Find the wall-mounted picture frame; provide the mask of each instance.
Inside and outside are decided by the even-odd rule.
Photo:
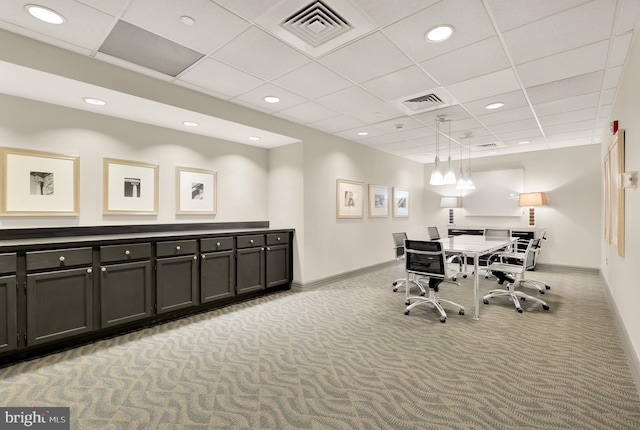
[[[209,214],[214,215],[217,211],[217,172],[213,171],[178,166],[176,169],[176,214]]]
[[[388,217],[389,213],[389,205],[388,192],[389,186],[375,185],[369,184],[369,218],[381,218]]]
[[[608,146],[607,152],[604,159],[605,187],[604,193],[605,207],[604,221],[605,221],[604,237],[608,244],[616,251],[619,256],[624,256],[625,252],[625,197],[624,188],[621,179],[621,175],[625,170],[625,165],[624,161],[625,153],[625,133],[624,129],[618,129]]]
[[[393,217],[409,217],[409,189],[405,188],[393,187]]]
[[[11,148],[0,148],[0,154],[2,170],[0,188],[2,192],[0,215],[7,216],[33,216],[70,215],[74,216],[79,214],[79,156]]]
[[[145,215],[158,213],[158,165],[111,158],[103,158],[103,214],[134,214]]]
[[[338,179],[336,186],[336,218],[363,218],[364,196],[364,184],[360,182]]]

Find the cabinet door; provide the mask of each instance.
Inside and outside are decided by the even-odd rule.
[[[148,260],[138,262],[102,265],[100,276],[100,289],[101,327],[103,328],[141,319],[152,315],[151,286],[151,264]]]
[[[275,246],[267,247],[266,252],[266,284],[267,288],[289,283],[289,248],[287,244],[283,246]]]
[[[16,276],[8,276],[0,277],[0,353],[17,348],[17,328],[16,324],[17,318],[16,291]]]
[[[27,274],[27,345],[31,346],[88,332],[93,329],[93,299],[92,276],[90,268],[79,268],[70,270],[64,270],[34,274]]]
[[[201,264],[200,268],[201,284],[201,299],[202,303],[209,302],[228,297],[235,296],[235,257],[234,253],[231,249],[231,251],[204,253],[201,256]]]
[[[164,313],[183,308],[193,306],[198,304],[198,273],[197,256],[191,255],[176,257],[157,259],[156,289],[157,309],[157,313]]]
[[[256,248],[237,249],[237,293],[240,294],[260,290],[265,288],[264,252],[262,247]]]

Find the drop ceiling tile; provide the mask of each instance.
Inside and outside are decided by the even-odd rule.
[[[374,20],[378,26],[383,27],[417,11],[438,1],[439,0],[406,0],[400,1],[378,0],[353,0],[370,18]]]
[[[337,116],[339,113],[311,101],[307,101],[289,108],[277,112],[273,115],[280,117],[302,124],[306,124]]]
[[[286,91],[272,84],[267,83],[230,100],[233,102],[258,109],[264,112],[272,113],[281,111],[306,102],[307,100],[295,94]],[[267,103],[263,98],[267,96],[276,96],[280,98],[280,102],[276,103]]]
[[[517,71],[525,88],[565,79],[575,76],[584,75],[604,69],[606,65],[608,46],[608,41],[604,41],[582,47],[538,60],[516,66]]]
[[[565,0],[561,1],[555,0],[536,0],[535,2],[527,1],[499,0],[486,0],[494,16],[500,31],[504,32],[531,22],[536,21],[574,7],[580,4],[585,3],[590,0]]]
[[[602,70],[596,72],[582,75],[531,87],[526,90],[530,100],[534,105],[551,101],[559,100],[600,91],[604,73]]]
[[[310,59],[272,36],[256,28],[252,27],[214,53],[211,57],[250,74],[266,80],[274,79],[309,62]]]
[[[610,0],[595,0],[541,20],[504,32],[503,37],[513,60],[516,65],[568,51],[586,45],[592,44],[610,38],[615,10]]]
[[[500,94],[466,103],[465,104],[465,108],[473,115],[478,116],[486,114],[491,111],[485,108],[488,104],[496,102],[501,102],[505,104],[500,110],[514,109],[528,106],[527,100],[521,90],[517,90],[508,93]]]
[[[435,127],[435,123],[439,116],[445,119],[451,120],[453,124],[466,119],[470,118],[470,116],[466,110],[458,104],[447,107],[433,110],[414,115],[411,117],[422,123],[430,126],[431,127]]]
[[[623,65],[618,67],[608,68],[605,72],[604,81],[602,85],[603,89],[617,88],[621,78],[623,70]]]
[[[502,45],[497,37],[491,37],[481,41],[444,54],[423,62],[419,64],[442,85],[448,85],[498,71],[509,67],[510,65],[502,46]]]
[[[406,130],[411,130],[417,128],[423,128],[424,124],[420,122],[409,116],[404,116],[390,119],[383,121],[377,122],[373,125],[378,129],[386,133],[395,133]]]
[[[512,132],[520,130],[529,130],[537,127],[537,122],[533,119],[526,119],[522,120],[514,121],[494,125],[490,127],[490,130],[496,134],[499,135],[506,132]]]
[[[548,144],[546,143],[539,143],[537,144],[526,145],[518,146],[509,146],[509,150],[510,149],[512,153],[523,153],[535,151],[542,151],[550,149]]]
[[[107,13],[112,16],[117,17],[126,10],[126,8],[130,2],[130,0],[112,0],[108,1],[100,0],[75,0],[81,3],[93,7],[93,8],[101,11]]]
[[[265,81],[226,65],[218,61],[208,58],[190,68],[178,78],[177,82],[185,82],[199,87],[208,91],[213,91],[217,93],[222,94],[227,98],[232,98],[238,96],[265,84]]]
[[[640,15],[640,2],[634,0],[622,2],[621,11],[619,15],[615,34],[620,35],[626,32],[633,31],[636,27],[638,18]]]
[[[364,145],[372,147],[377,147],[384,144],[389,144],[401,141],[396,136],[385,134],[382,135],[369,137],[363,139],[359,139],[358,142]]]
[[[501,132],[498,136],[505,144],[510,145],[528,145],[543,142],[545,142],[545,139],[541,132],[539,128],[535,127],[537,128],[519,130],[507,132]],[[528,141],[531,143],[519,143]]]
[[[273,83],[292,92],[312,100],[325,95],[333,93],[353,85],[351,82],[316,62],[311,62],[280,77],[274,80]]]
[[[591,136],[593,128],[594,123],[592,119],[584,121],[568,122],[559,123],[554,125],[544,125],[545,134],[550,135],[556,135],[565,133],[570,134],[578,134]]]
[[[361,86],[380,98],[387,101],[392,101],[400,98],[404,100],[418,93],[424,93],[439,86],[417,66],[412,66],[407,68],[393,72],[375,79],[362,83]]]
[[[601,93],[600,104],[602,105],[606,105],[613,104],[616,94],[617,89],[615,88],[611,88],[609,89],[603,90],[602,95]]]
[[[495,33],[488,16],[480,1],[470,0],[445,0],[436,3],[397,22],[382,30],[392,42],[416,62],[420,62],[495,35]],[[454,26],[456,32],[447,40],[440,43],[431,43],[426,41],[425,33],[432,28],[443,24],[448,24]]]
[[[508,68],[502,70],[448,86],[447,90],[455,97],[458,102],[463,103],[486,98],[492,96],[518,90],[520,86],[512,69]]]
[[[345,115],[340,115],[338,116],[319,121],[307,124],[309,126],[330,133],[335,133],[346,130],[353,129],[357,127],[360,127],[368,125],[364,121]]]
[[[600,94],[598,91],[593,93],[587,94],[577,96],[534,105],[534,109],[539,117],[563,113],[565,112],[578,110],[587,107],[597,107],[599,102]]]
[[[412,62],[380,32],[376,32],[327,54],[317,61],[334,70],[343,76],[357,83],[361,83],[409,66]]]
[[[498,124],[527,119],[533,119],[534,117],[530,108],[528,106],[512,109],[507,109],[503,110],[499,109],[493,112],[488,113],[476,117],[478,121],[487,126],[492,126]]]
[[[541,124],[543,128],[554,125],[569,123],[579,121],[589,120],[593,122],[595,120],[597,112],[597,107],[592,108],[584,109],[577,110],[545,116],[539,118]]]
[[[249,27],[249,23],[208,0],[193,0],[177,2],[173,0],[134,0],[128,8],[122,19],[130,23],[202,53],[207,54],[222,46]],[[181,16],[187,16],[195,19],[195,24],[191,26],[181,23]]]
[[[359,87],[353,86],[332,94],[316,99],[317,102],[344,114],[354,117],[371,124],[393,118],[397,117],[400,113],[399,111]]]
[[[613,43],[607,64],[608,67],[622,66],[626,61],[630,46],[631,46],[633,33],[629,32],[613,39]]]
[[[244,18],[248,20],[252,20],[263,14],[268,9],[280,2],[280,0],[271,0],[249,1],[227,0],[213,0],[218,4]],[[97,1],[104,1],[102,0],[94,0]]]
[[[586,137],[571,138],[564,135],[559,135],[555,136],[548,136],[548,146],[551,148],[563,148],[570,147],[587,145],[591,144],[591,137]]]

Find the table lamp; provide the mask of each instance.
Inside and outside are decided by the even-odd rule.
[[[440,208],[449,208],[448,225],[454,225],[454,215],[453,208],[462,208],[462,198],[454,196],[441,196]]]
[[[518,204],[520,207],[527,206],[529,207],[529,226],[531,227],[535,226],[534,211],[534,206],[542,206],[547,205],[547,200],[545,192],[533,192],[529,193],[519,193],[519,202]]]

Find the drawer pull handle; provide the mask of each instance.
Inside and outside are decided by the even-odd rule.
[[[193,257],[194,260],[197,260],[198,257],[195,255]]]
[[[216,246],[219,247],[221,246],[221,243],[219,242],[217,242]]]
[[[90,274],[92,273],[92,269],[90,267],[88,270],[87,268],[87,273]]]
[[[129,250],[125,250],[124,254],[125,252],[125,255],[130,255],[130,251]]]
[[[253,244],[254,242],[253,238],[252,240],[251,238],[250,243]]]
[[[282,239],[279,237],[277,237],[277,240],[279,241]]]
[[[205,259],[206,257],[205,253],[204,255],[203,253],[201,256],[202,259]]]
[[[59,259],[60,262],[64,262],[65,261],[65,257],[64,256],[60,256]]]
[[[177,247],[176,245],[176,250],[179,251],[180,251],[181,248],[179,244]]]
[[[269,251],[272,249],[269,247],[267,247],[266,250]]]
[[[108,271],[107,270],[106,267],[101,267],[101,271],[104,272]]]

